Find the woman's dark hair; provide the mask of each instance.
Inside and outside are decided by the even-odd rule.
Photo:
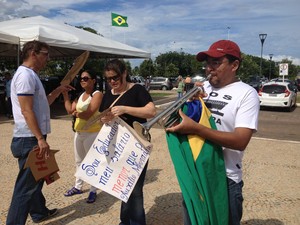
[[[80,77],[83,72],[84,72],[88,73],[91,78],[93,79],[97,79],[97,77],[94,72],[88,69],[85,69],[81,71],[80,75]]]
[[[35,41],[30,41],[24,44],[21,54],[23,60],[29,59],[28,58],[29,56],[31,51],[38,53],[44,48],[48,50],[49,50],[50,47],[49,46],[47,43],[34,40]]]
[[[124,62],[125,61],[122,61],[118,59],[115,59],[108,61],[104,69],[104,71],[109,71],[113,70],[114,71],[118,74],[116,75],[122,75],[126,70],[126,66]]]
[[[113,59],[113,60],[108,61],[104,69],[104,71],[111,71],[111,70],[116,72],[118,76],[119,75],[122,75],[126,70],[126,65],[124,61],[122,60],[117,59]],[[129,76],[127,73],[126,77],[126,81],[130,82],[131,81]]]

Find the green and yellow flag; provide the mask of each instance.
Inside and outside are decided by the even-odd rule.
[[[128,27],[127,21],[127,17],[125,16],[120,15],[113,13],[111,13],[112,22],[112,26],[127,27]]]
[[[223,154],[221,146],[215,144],[196,135],[182,135],[175,133],[167,132],[166,137],[170,154],[173,162],[176,174],[188,212],[192,225],[228,225],[229,211],[227,187],[227,181]],[[200,112],[197,121],[202,124],[213,129],[217,129],[210,112],[206,107],[202,99],[200,99],[197,103],[192,106],[194,112]],[[185,114],[189,115],[191,107],[186,103],[182,109]],[[194,119],[195,114],[189,117]]]

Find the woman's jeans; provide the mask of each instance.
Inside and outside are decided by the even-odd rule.
[[[30,168],[23,169],[25,163],[27,159],[29,153],[38,143],[36,137],[13,137],[11,145],[11,150],[14,157],[18,159],[19,169],[19,173],[15,185],[10,207],[8,212],[6,224],[9,225],[24,225],[26,222],[29,213],[34,221],[38,220],[45,217],[48,213],[48,210],[45,205],[46,201],[41,191],[43,186],[44,181],[43,180],[36,182],[30,169]]]
[[[243,181],[242,181],[238,183],[228,178],[227,179],[229,207],[229,225],[240,225],[240,222],[242,217],[243,209],[242,205],[243,201],[242,191],[243,185]],[[183,205],[184,225],[192,225],[188,213],[184,200],[183,201]]]
[[[128,203],[122,202],[121,207],[121,211],[120,215],[121,223],[118,225],[146,225],[145,211],[144,208],[143,190],[144,182],[148,165],[148,162],[147,162],[129,198],[127,202]]]

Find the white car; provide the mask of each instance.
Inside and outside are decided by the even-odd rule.
[[[285,108],[289,111],[292,111],[292,109],[296,104],[297,98],[297,94],[291,83],[285,82],[270,82],[265,84],[264,84],[260,90],[259,91],[260,106],[263,107],[278,107]]]

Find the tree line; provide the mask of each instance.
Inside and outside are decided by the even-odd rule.
[[[154,60],[144,60],[139,67],[135,67],[131,72],[135,75],[140,75],[144,77],[150,76],[156,76],[175,77],[179,75],[186,77],[186,76],[205,75],[204,65],[196,60],[196,56],[187,53],[174,51],[161,54]],[[285,59],[279,62],[271,60],[262,59],[262,77],[270,79],[279,77],[279,64],[284,63],[289,63],[288,71],[289,73],[288,77],[290,80],[294,80],[300,72],[300,66],[294,65],[291,60]],[[242,52],[242,62],[238,74],[239,78],[246,81],[252,76],[259,76],[260,70],[260,57],[244,54]]]

